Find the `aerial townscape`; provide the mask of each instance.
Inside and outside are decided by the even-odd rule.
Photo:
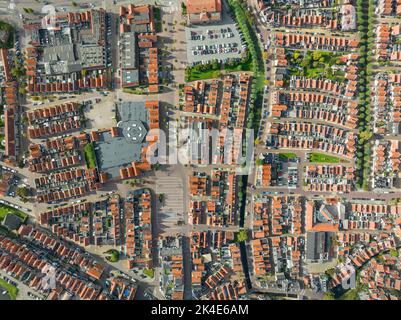
[[[200,301],[265,300],[401,300],[401,0],[7,0],[0,3],[0,300],[195,300]]]

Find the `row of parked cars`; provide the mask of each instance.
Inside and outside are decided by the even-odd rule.
[[[194,55],[198,55],[219,54],[225,54],[234,52],[234,53],[238,52],[238,44],[234,42],[234,43],[215,44],[211,45],[196,46],[194,50],[192,50],[192,54]]]

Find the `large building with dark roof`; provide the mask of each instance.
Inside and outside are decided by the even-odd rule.
[[[329,260],[333,253],[332,247],[333,237],[336,234],[329,232],[316,232],[312,231],[307,233],[306,242],[306,259],[312,262],[325,261]]]
[[[146,170],[150,168],[150,164],[146,160],[146,151],[156,140],[153,133],[148,135],[150,129],[155,129],[155,122],[158,129],[158,101],[143,101],[141,102],[120,102],[118,106],[118,110],[120,117],[117,127],[92,135],[99,172],[108,174],[108,178],[115,179],[122,179],[131,178],[139,175],[141,170]]]
[[[119,73],[121,85],[124,88],[142,85],[148,87],[148,91],[153,93],[158,92],[158,84],[159,80],[158,73],[158,60],[156,44],[157,39],[154,20],[153,7],[149,5],[136,6],[131,4],[126,7],[120,6],[119,17]]]
[[[30,40],[31,47],[26,47],[26,66],[28,78],[28,92],[33,93],[54,93],[73,92],[85,89],[104,88],[108,85],[107,67],[106,32],[106,13],[104,9],[92,9],[84,12],[77,12],[59,13],[52,19],[43,19],[41,23],[27,24],[23,25]]]

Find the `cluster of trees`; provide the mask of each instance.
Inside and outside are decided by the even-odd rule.
[[[0,21],[0,30],[1,30],[7,33],[7,36],[5,41],[4,42],[0,41],[0,48],[4,48],[9,49],[13,47],[14,35],[14,28],[9,24],[3,21]]]
[[[325,51],[314,51],[310,52],[310,50],[302,60],[303,61],[299,64],[303,67],[315,68],[321,66],[322,64],[331,66],[335,64],[342,64],[341,60],[339,59],[338,55],[333,55],[333,53]],[[296,60],[303,56],[301,56],[299,51],[295,51],[293,57]]]
[[[105,257],[107,261],[114,263],[119,261],[120,254],[117,250],[113,249],[111,249],[105,252],[105,253],[109,255]]]
[[[126,180],[125,183],[130,185],[130,186],[134,188],[135,187],[139,185],[144,185],[142,184],[146,183],[146,180],[141,178],[142,179],[134,179]]]
[[[238,190],[239,190],[237,195],[238,197],[238,209],[241,210],[242,206],[243,199],[244,195],[244,191],[246,194],[246,188],[244,188],[243,179],[242,181],[242,176],[239,176],[238,185]],[[246,187],[246,184],[245,185]]]
[[[264,79],[265,75],[264,65],[262,53],[257,36],[256,35],[254,25],[254,18],[250,10],[246,10],[246,1],[242,0],[228,0],[229,7],[235,18],[244,37],[248,50],[248,59],[250,59],[251,65],[251,70],[253,73],[249,106],[246,127],[258,131],[261,117],[263,100]],[[244,195],[246,192],[247,181],[248,177],[244,175],[238,182],[238,211],[244,213],[243,203]]]
[[[153,9],[154,16],[155,22],[155,26],[156,32],[161,32],[162,30],[162,23],[161,14],[161,10],[159,6],[158,7],[156,2],[155,5]]]
[[[332,53],[333,52],[321,51],[310,51],[305,55],[301,54],[301,52],[296,50],[297,51],[293,51],[292,57],[290,57],[291,64],[290,71],[292,75],[296,75],[310,77],[317,77],[322,76],[329,79],[337,81],[341,81],[344,79],[343,75],[343,71],[339,70],[333,70],[333,65],[340,65],[344,64],[339,57],[340,56]]]
[[[185,80],[188,81],[192,81],[201,79],[202,78],[196,75],[198,74],[202,74],[215,71],[217,72],[221,69],[221,65],[215,60],[212,60],[210,63],[206,64],[200,64],[185,68]],[[208,78],[207,76],[204,78]]]
[[[221,64],[214,59],[208,64],[203,64],[197,65],[192,67],[193,70],[199,71],[203,71],[218,70],[221,68]]]
[[[86,164],[88,169],[91,169],[96,168],[96,157],[94,149],[93,143],[88,143],[84,148],[84,155]]]
[[[158,195],[158,199],[161,205],[162,204],[163,204],[165,200],[165,195],[166,194],[162,193]]]
[[[263,96],[264,78],[264,66],[261,48],[260,48],[258,39],[255,33],[255,27],[253,29],[254,19],[250,11],[244,8],[245,1],[235,0],[229,0],[228,2],[231,10],[234,14],[245,40],[251,59],[253,76],[249,109],[247,120],[247,127],[252,128],[257,132],[259,126]],[[255,106],[259,107],[255,111]]]
[[[27,86],[26,79],[27,81],[26,70],[26,69],[18,58],[15,55],[13,66],[10,71],[12,75],[17,81],[19,85],[19,89],[18,89],[20,94],[26,94],[27,92],[26,88]]]
[[[248,52],[239,60],[235,60],[231,59],[227,61],[224,65],[224,69],[231,71],[231,70],[236,71],[249,71],[251,70],[250,66],[251,58]]]
[[[247,234],[246,230],[242,230],[244,229],[241,230],[237,233],[235,235],[235,242],[240,242],[247,241]]]
[[[249,54],[245,54],[243,58],[238,60],[234,59],[230,59],[223,64],[214,59],[210,63],[206,64],[201,64],[186,68],[185,73],[186,81],[190,81],[197,80],[198,78],[195,73],[199,73],[199,74],[208,72],[219,71],[223,69],[230,71],[248,71],[250,70],[249,66],[249,62],[250,58]]]
[[[356,163],[357,175],[357,188],[368,189],[368,184],[370,168],[370,154],[371,156],[370,140],[372,133],[370,124],[371,118],[371,110],[370,106],[371,96],[370,83],[373,72],[372,67],[374,58],[372,54],[374,47],[374,15],[375,5],[374,0],[369,0],[367,4],[365,0],[357,0],[356,4],[358,28],[360,36],[360,45],[359,52],[360,56],[359,63],[359,122],[359,139],[357,149],[357,159]]]
[[[262,51],[259,45],[259,41],[256,35],[254,26],[254,18],[251,12],[245,8],[246,4],[246,1],[240,0],[229,0],[228,3],[232,12],[235,16],[237,22],[247,44],[248,52],[241,60],[235,61],[230,61],[225,64],[227,70],[234,69],[245,71],[249,70],[253,72],[253,77],[252,82],[249,108],[247,120],[247,128],[253,128],[257,133],[261,116],[263,98],[264,78],[264,67]],[[211,64],[194,66],[186,69],[186,81],[196,80],[192,76],[194,72],[203,72],[216,71],[220,70],[222,66],[216,61],[212,61]]]

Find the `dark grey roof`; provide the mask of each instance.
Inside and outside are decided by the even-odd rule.
[[[139,161],[141,158],[141,144],[128,143],[125,137],[112,137],[109,131],[100,134],[100,141],[94,143],[95,151],[99,169],[110,174],[113,178],[119,176],[119,169],[123,167],[129,166],[133,161]]]
[[[146,24],[135,24],[131,25],[131,29],[130,27],[131,32],[133,31],[137,33],[145,33],[150,31],[149,28],[150,27]]]
[[[44,49],[43,58],[45,62],[60,61],[64,61],[73,62],[77,60],[74,50],[74,45],[72,44],[68,44],[66,45],[62,45],[50,47],[45,47]]]
[[[284,75],[288,74],[288,70],[286,68],[282,68],[278,67],[277,69],[276,67],[276,75],[280,75],[278,74]]]
[[[122,69],[122,78],[123,84],[138,84],[139,82],[139,71],[136,69],[130,70],[126,69]]]
[[[106,172],[114,178],[119,176],[119,170],[124,167],[130,166],[132,162],[137,162],[141,161],[141,157],[142,147],[148,130],[149,112],[145,106],[145,104],[142,100],[141,102],[125,102],[119,103],[118,108],[121,120],[117,125],[119,130],[120,136],[116,137],[112,137],[110,131],[100,133],[100,140],[94,143],[95,153],[100,171]]]
[[[121,35],[120,42],[120,63],[122,68],[126,69],[137,68],[138,64],[137,45],[136,34],[133,32],[126,32]]]
[[[22,219],[14,214],[10,213],[5,216],[5,217],[2,224],[8,229],[11,230],[17,230],[20,226],[22,223]]]
[[[44,50],[43,59],[45,66],[46,74],[50,75],[55,74],[62,74],[81,71],[81,67],[82,68],[74,49],[74,45],[70,44],[65,45],[61,45],[52,47],[45,47]]]
[[[321,254],[327,252],[326,237],[326,232],[308,232],[307,234],[306,245],[307,245],[306,252],[306,258],[309,260],[316,260],[320,259]]]

